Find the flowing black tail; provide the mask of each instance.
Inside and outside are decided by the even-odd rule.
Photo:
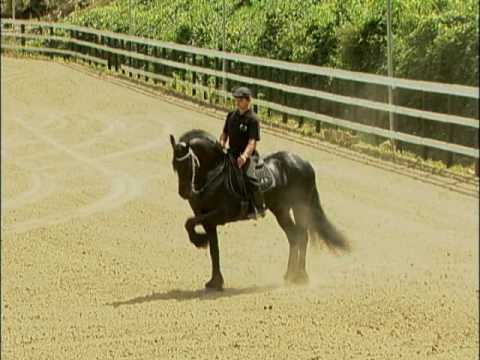
[[[349,251],[350,249],[347,239],[343,236],[327,218],[321,206],[318,192],[316,188],[314,188],[312,194],[310,206],[310,219],[309,230],[311,235],[315,234],[319,235],[331,250],[338,249],[346,251]],[[312,236],[315,240],[317,237]]]

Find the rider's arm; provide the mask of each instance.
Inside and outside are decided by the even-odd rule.
[[[253,119],[249,122],[248,129],[248,133],[249,139],[248,144],[242,155],[243,159],[245,160],[249,158],[254,152],[256,148],[256,144],[260,139],[260,134],[259,123],[257,119]]]
[[[226,146],[227,138],[228,140],[228,136],[225,132],[221,132],[223,133],[220,135],[219,141],[222,147],[225,147]]]
[[[256,148],[256,140],[252,138],[253,139],[250,139],[247,146],[241,156],[243,157],[245,161],[253,154]]]
[[[224,146],[225,148],[228,137],[228,120],[231,114],[230,112],[227,116],[227,117],[224,124],[223,130],[219,138],[219,143],[220,143],[223,148]]]

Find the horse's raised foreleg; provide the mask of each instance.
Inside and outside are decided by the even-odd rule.
[[[185,228],[189,236],[190,241],[197,247],[205,247],[209,245],[209,235],[207,232],[201,233],[196,232],[195,227],[199,225],[210,226],[216,225],[215,219],[218,217],[218,211],[213,211],[208,213],[195,216],[188,219],[185,224]]]

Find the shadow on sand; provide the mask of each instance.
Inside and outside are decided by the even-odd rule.
[[[154,293],[150,295],[136,297],[128,300],[115,302],[105,304],[116,308],[123,305],[132,305],[155,301],[171,301],[169,300],[185,301],[197,299],[200,300],[215,300],[219,298],[226,298],[241,295],[259,293],[267,292],[277,288],[280,286],[271,285],[273,286],[256,286],[239,289],[229,288],[219,291],[203,289],[193,290],[185,290],[177,289],[162,293]]]

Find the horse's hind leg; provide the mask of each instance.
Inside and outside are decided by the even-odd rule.
[[[298,233],[298,262],[295,277],[293,280],[296,283],[304,283],[308,282],[308,276],[306,270],[306,254],[308,242],[308,217],[309,215],[308,208],[303,206],[297,206],[293,209],[295,221]]]
[[[287,270],[286,274],[284,276],[285,281],[294,281],[296,276],[296,272],[298,265],[298,257],[299,251],[297,231],[295,224],[292,219],[290,215],[290,209],[286,208],[280,209],[272,209],[277,221],[286,234],[289,244],[289,256]]]

